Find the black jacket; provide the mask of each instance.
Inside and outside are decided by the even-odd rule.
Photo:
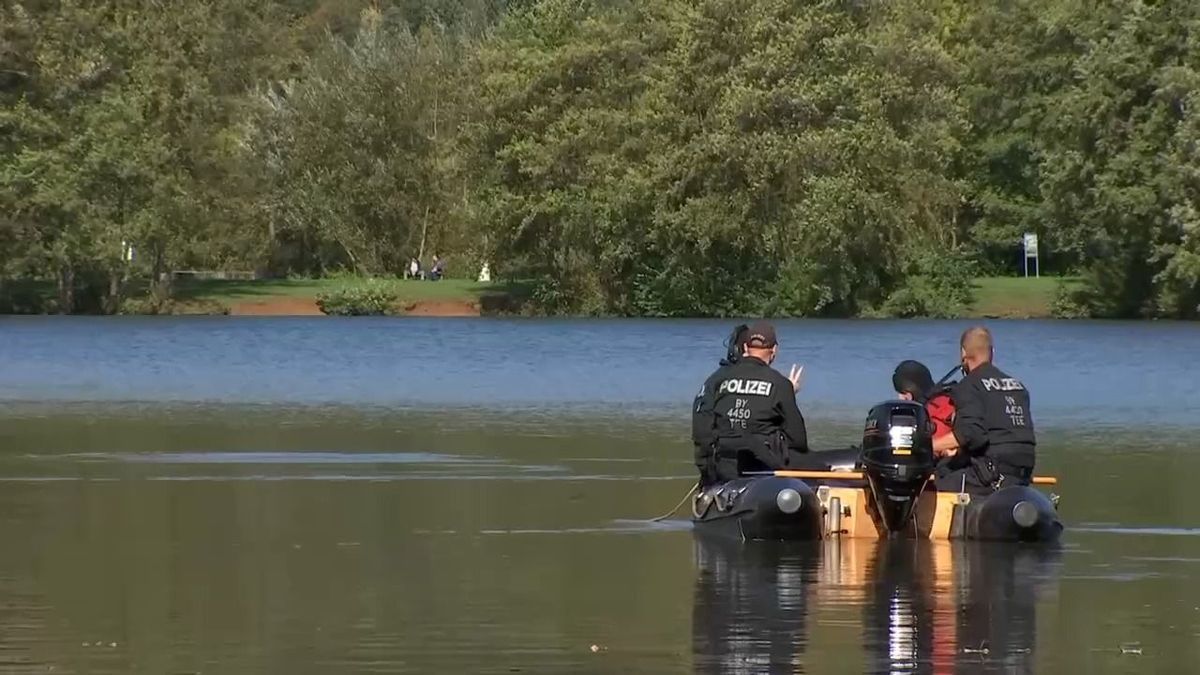
[[[1029,394],[1024,385],[989,363],[983,365],[967,374],[952,390],[956,413],[953,430],[961,448],[974,457],[985,456],[1004,466],[1032,470],[1035,462],[1036,439],[1031,411]]]
[[[786,468],[795,461],[795,453],[809,452],[805,422],[797,405],[792,382],[761,360],[751,357],[742,357],[737,363],[723,367],[713,374],[706,386],[712,393],[712,406],[709,415],[715,452],[714,460],[716,477],[720,480],[729,480],[746,471]]]
[[[716,480],[714,458],[716,436],[715,419],[713,412],[716,391],[728,370],[733,365],[728,359],[722,359],[717,370],[708,377],[694,399],[692,410],[692,438],[694,445],[695,464],[700,473],[700,483],[706,485]]]

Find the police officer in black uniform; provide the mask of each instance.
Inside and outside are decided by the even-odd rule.
[[[963,333],[960,342],[962,364],[965,377],[951,389],[956,411],[952,433],[934,440],[934,454],[950,458],[939,471],[937,485],[939,490],[986,494],[1007,485],[1029,485],[1035,465],[1036,441],[1028,391],[1021,382],[998,369],[992,362],[994,354],[992,336],[985,327],[973,327]]]
[[[805,423],[795,400],[802,370],[793,366],[791,377],[786,377],[770,367],[779,349],[774,328],[768,322],[756,322],[746,330],[744,355],[733,363],[718,370],[709,381],[715,382],[710,420],[713,437],[710,476],[712,482],[724,482],[750,471],[766,471],[803,465],[805,459],[799,456],[809,451]]]
[[[748,325],[742,324],[735,327],[726,344],[727,348],[726,356],[719,362],[719,368],[705,381],[693,402],[692,435],[694,446],[695,463],[699,472],[699,484],[702,489],[717,482],[715,471],[715,445],[716,441],[713,408],[716,392],[728,369],[742,357],[745,346]]]

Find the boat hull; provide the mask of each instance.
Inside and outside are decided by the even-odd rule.
[[[986,497],[967,504],[961,515],[963,538],[992,541],[1057,541],[1063,529],[1053,502],[1039,490],[1026,486],[1009,486],[1001,489]]]
[[[701,492],[693,503],[693,521],[698,530],[726,537],[747,540],[813,540],[822,538],[823,508],[811,486],[800,479],[770,476],[736,479]]]
[[[812,540],[843,537],[875,539],[889,537],[994,541],[1056,542],[1063,530],[1054,502],[1039,490],[1028,486],[1008,486],[984,497],[955,493],[936,492],[931,486],[920,495],[909,526],[906,531],[889,533],[882,524],[869,489],[859,481],[817,481],[777,476],[743,477],[701,492],[693,504],[693,521],[698,532],[744,540]],[[786,490],[793,491],[800,501],[797,507],[779,495]]]

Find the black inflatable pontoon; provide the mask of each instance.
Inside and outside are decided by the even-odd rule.
[[[698,532],[747,540],[808,540],[844,536],[920,536],[934,538],[1002,541],[1052,542],[1058,539],[1063,529],[1055,502],[1032,486],[1009,486],[985,496],[937,492],[929,478],[935,468],[928,422],[922,405],[905,401],[889,401],[875,406],[868,416],[861,449],[813,454],[815,471],[780,471],[770,475],[747,476],[701,491],[693,501],[693,521]],[[854,527],[844,526],[852,518]]]

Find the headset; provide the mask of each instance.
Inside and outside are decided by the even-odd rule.
[[[745,344],[744,335],[748,330],[748,324],[738,324],[733,330],[729,337],[725,342],[727,349],[725,361],[730,364],[738,362],[742,356],[742,352]]]

